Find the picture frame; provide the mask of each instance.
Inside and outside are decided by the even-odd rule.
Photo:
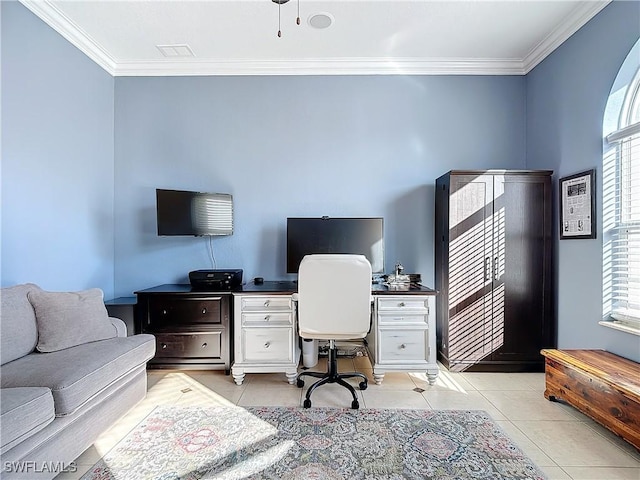
[[[597,227],[596,222],[596,186],[595,182],[596,170],[592,169],[564,177],[559,179],[560,235],[560,240],[573,239],[595,239]]]

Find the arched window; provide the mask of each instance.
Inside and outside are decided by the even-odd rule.
[[[640,40],[628,56],[619,73],[608,101],[604,124],[603,193],[603,320],[600,324],[640,335]]]

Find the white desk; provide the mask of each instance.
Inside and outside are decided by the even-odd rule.
[[[295,282],[265,282],[260,285],[248,285],[233,291],[233,316],[234,360],[231,370],[235,382],[241,386],[246,373],[268,373],[281,372],[285,374],[289,383],[294,384],[297,375],[300,355],[299,338],[297,334],[295,306],[291,296],[298,290]],[[382,284],[372,284],[372,293],[374,297],[372,330],[366,338],[369,357],[372,365],[375,384],[381,384],[386,372],[395,371],[426,373],[429,383],[434,385],[439,371],[436,361],[435,290],[420,286],[413,286],[407,291],[391,290]]]

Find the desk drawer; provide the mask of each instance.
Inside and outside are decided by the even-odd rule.
[[[222,344],[222,332],[209,332],[205,333],[185,333],[155,334],[156,342],[156,358],[196,358],[217,359],[221,358]]]
[[[292,300],[290,296],[242,296],[242,305],[241,307],[243,312],[252,311],[292,311]]]
[[[260,325],[264,326],[273,325],[292,325],[293,321],[293,314],[284,312],[282,313],[274,312],[276,313],[267,312],[263,313],[242,313],[242,325]]]
[[[378,311],[388,311],[392,310],[396,311],[413,310],[419,310],[428,311],[428,299],[423,296],[421,297],[402,297],[392,296],[394,297],[382,298],[377,298]]]
[[[169,325],[200,324],[222,324],[222,310],[221,299],[217,297],[206,299],[178,297],[160,296],[149,299],[148,304],[149,310],[147,324],[151,328]]]
[[[394,362],[400,363],[410,361],[428,361],[428,331],[423,329],[415,330],[380,330],[378,342],[379,354],[379,363]]]
[[[279,328],[251,328],[243,329],[242,337],[244,357],[244,361],[253,362],[292,362],[293,341],[292,328],[286,327]]]
[[[386,312],[383,314],[378,315],[378,321],[379,325],[417,325],[428,326],[428,314],[416,314],[412,312],[394,314],[396,312]]]

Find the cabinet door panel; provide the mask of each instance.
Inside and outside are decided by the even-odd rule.
[[[479,361],[491,355],[493,334],[491,320],[487,321],[487,311],[491,316],[492,304],[492,275],[494,253],[492,241],[494,224],[493,203],[493,175],[460,175],[451,178],[449,223],[448,294],[449,326],[448,332],[449,354],[450,360],[464,360]]]
[[[497,222],[494,229],[494,241],[498,263],[498,274],[494,281],[493,319],[495,332],[500,332],[495,338],[496,343],[492,360],[503,361],[534,361],[540,359],[539,350],[545,346],[544,326],[550,305],[550,254],[551,228],[550,181],[549,177],[508,175],[496,177],[496,195],[495,203]]]

